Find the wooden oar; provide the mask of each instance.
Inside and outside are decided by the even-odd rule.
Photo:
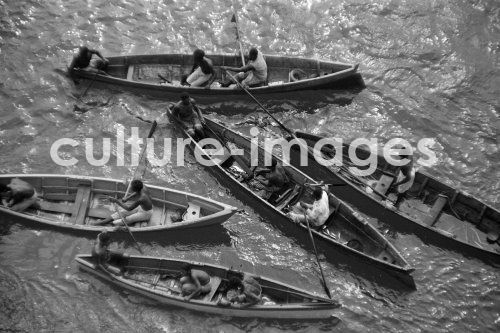
[[[236,38],[239,44],[240,52],[242,63],[243,66],[245,66],[245,62],[242,45],[240,37],[238,25],[236,15],[236,13],[233,13],[233,15],[231,21],[235,23]]]
[[[100,72],[96,72],[93,77],[91,81],[84,92],[78,99],[80,99],[81,100],[86,94],[93,84],[96,78],[99,73]]]
[[[119,209],[116,203],[113,202],[113,205],[115,210],[118,214],[128,232],[135,243],[140,253],[143,254],[143,252],[139,244],[135,238],[132,232],[127,224],[125,219]]]
[[[304,213],[304,216],[306,223],[308,231],[310,237],[314,252],[320,271],[322,279],[323,286],[327,295],[331,300],[333,298],[332,297],[329,289],[327,285],[326,281],[321,264],[319,260],[315,243],[306,213]]]
[[[301,144],[299,139],[294,132],[289,129],[285,126],[265,108],[242,84],[227,70],[226,71],[227,73],[237,85],[241,88],[261,107],[261,109],[265,111],[280,127],[288,133],[295,139],[298,144]],[[385,195],[377,191],[377,190],[354,175],[346,169],[344,169],[344,173],[345,172],[351,175],[357,179],[361,183],[366,186],[370,188],[378,195],[385,199],[393,203],[395,202],[389,198]],[[306,146],[305,148],[310,152],[313,153],[310,147]]]
[[[134,172],[132,180],[136,179],[136,174],[139,169],[142,160],[147,147],[147,139],[146,141],[140,155],[138,164]],[[154,120],[152,125],[147,138],[149,138],[148,139],[152,137],[155,130],[157,126],[157,124],[156,120]],[[126,190],[125,194],[123,198],[125,198],[127,197],[130,190],[131,184],[132,182],[130,181]]]

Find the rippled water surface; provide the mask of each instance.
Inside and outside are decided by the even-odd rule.
[[[257,45],[267,54],[287,54],[357,63],[368,87],[359,93],[324,91],[290,96],[286,99],[268,101],[266,105],[290,128],[345,138],[372,137],[384,141],[400,135],[415,143],[423,137],[431,138],[439,161],[426,169],[438,178],[500,208],[499,100],[500,92],[500,6],[497,0],[347,1],[125,1],[0,1],[0,173],[62,173],[122,178],[131,177],[132,169],[111,164],[97,168],[86,163],[83,149],[67,150],[66,156],[80,159],[76,166],[62,168],[52,161],[48,152],[53,141],[66,136],[75,139],[113,137],[118,125],[139,127],[144,134],[150,126],[134,117],[152,118],[160,116],[166,102],[106,89],[90,89],[81,103],[72,96],[85,90],[53,70],[67,65],[77,45],[86,44],[103,51],[105,55],[190,52],[198,46],[210,53],[234,53],[237,47],[230,21],[233,7],[237,12],[244,46]],[[0,215],[0,331],[155,332],[314,332],[318,331],[363,332],[498,332],[500,328],[500,275],[497,267],[425,244],[413,235],[393,234],[390,239],[415,269],[416,291],[366,280],[335,264],[324,261],[325,275],[333,293],[345,306],[336,313],[341,321],[293,322],[236,319],[207,315],[164,306],[112,286],[78,270],[74,261],[75,254],[89,251],[92,240],[53,231],[31,229],[10,218]],[[150,182],[200,194],[244,208],[247,213],[234,215],[219,229],[220,237],[193,236],[192,241],[142,244],[146,253],[233,265],[260,274],[264,274],[321,294],[322,290],[313,254],[277,229],[233,195],[188,156],[186,166],[151,167],[145,177]],[[205,111],[247,134],[250,125],[240,125],[249,117],[262,117],[256,106],[245,99],[224,105],[234,113],[215,114],[220,105],[215,102],[204,106]],[[168,124],[158,129],[155,137],[177,137],[181,133]],[[135,253],[131,244],[123,242],[118,245]],[[250,116],[237,113],[241,109],[255,110]],[[75,104],[85,111],[75,113]],[[351,103],[334,103],[340,99]]]

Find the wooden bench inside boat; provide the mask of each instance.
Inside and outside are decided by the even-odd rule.
[[[68,214],[72,214],[74,210],[74,203],[60,203],[45,201],[40,201],[39,203],[41,210],[60,213]],[[88,217],[102,219],[106,218],[113,213],[106,209],[102,208],[89,208],[87,214]]]

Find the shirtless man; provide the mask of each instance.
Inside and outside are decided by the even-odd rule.
[[[2,199],[2,203],[9,208],[14,211],[21,212],[32,206],[37,205],[37,196],[34,187],[30,184],[18,178],[13,178],[8,185],[0,184],[0,195]]]
[[[102,74],[107,75],[104,70],[109,62],[100,52],[96,50],[90,49],[86,46],[80,46],[78,53],[74,55],[73,59],[68,69],[68,74],[74,69],[81,69],[96,72]],[[92,55],[95,54],[102,59],[102,62],[96,62],[91,65]]]
[[[113,198],[108,199],[113,203],[118,204],[123,210],[120,211],[127,225],[130,225],[139,222],[146,222],[150,220],[153,210],[152,200],[144,187],[142,181],[138,180],[133,180],[131,184],[131,194],[121,200]],[[109,217],[103,220],[93,223],[93,225],[105,225],[111,222],[115,226],[124,224],[118,212],[116,212]],[[126,205],[125,203],[130,200],[130,204]]]
[[[188,300],[201,294],[208,294],[211,290],[210,276],[204,271],[192,268],[190,264],[186,264],[183,268],[185,272],[185,276],[180,279],[181,287],[181,292],[187,301]]]
[[[267,80],[267,65],[262,53],[258,51],[256,47],[252,47],[249,51],[248,57],[249,61],[245,66],[239,67],[233,67],[221,66],[221,69],[225,70],[224,69],[232,71],[239,72],[236,76],[236,79],[245,87],[257,87],[261,86],[265,84]],[[220,86],[227,87],[233,82],[229,81],[222,84]]]
[[[194,99],[190,98],[189,94],[185,92],[181,96],[181,101],[174,105],[172,109],[172,115],[178,119],[183,125],[189,135],[194,137],[196,135],[200,139],[205,137],[203,129],[203,116],[200,110],[196,105]]]
[[[99,267],[104,270],[110,272],[114,274],[122,274],[124,270],[112,264],[118,264],[124,260],[125,260],[129,257],[120,252],[109,250],[109,246],[111,243],[111,235],[109,231],[103,231],[98,235],[91,252],[92,256],[96,257]]]

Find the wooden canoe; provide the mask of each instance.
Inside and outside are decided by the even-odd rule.
[[[262,288],[262,303],[246,307],[239,307],[235,305],[222,306],[217,304],[226,294],[229,278],[234,277],[241,278],[244,272],[234,270],[222,266],[176,259],[125,255],[124,259],[111,264],[117,273],[117,268],[123,270],[121,274],[114,274],[98,265],[96,259],[90,255],[78,255],[76,259],[80,268],[116,285],[168,305],[180,307],[191,310],[226,316],[252,318],[297,319],[317,319],[334,317],[335,309],[341,307],[339,303],[277,281],[265,277],[253,276]],[[210,293],[187,301],[180,293],[179,281],[185,264],[190,264],[195,269],[203,270],[211,276],[212,289]]]
[[[181,75],[190,73],[193,63],[191,54],[160,54],[158,55],[133,55],[108,57],[109,63],[108,70],[109,76],[97,74],[83,70],[73,70],[74,76],[91,80],[94,82],[107,84],[111,87],[126,90],[155,97],[178,99],[182,92],[186,91],[193,97],[213,96],[220,97],[229,97],[244,96],[245,92],[239,89],[227,88],[212,88],[180,86]],[[341,89],[364,88],[364,83],[361,77],[357,72],[358,65],[353,65],[336,62],[311,59],[270,55],[265,55],[268,68],[268,85],[249,89],[255,95],[278,94],[302,90],[326,88],[337,88]],[[216,80],[225,80],[225,72],[219,66],[241,66],[240,57],[233,55],[212,54],[207,56],[214,62]],[[297,81],[289,82],[290,72],[295,69],[306,77]],[[164,84],[158,75],[172,82]]]
[[[300,166],[299,153],[297,146],[292,146],[297,149],[291,149],[291,164],[306,173],[329,182],[344,183],[348,185],[331,188],[335,195],[344,200],[351,203],[362,212],[374,217],[404,232],[414,233],[424,241],[440,247],[446,248],[496,264],[500,264],[500,241],[498,237],[500,230],[500,212],[496,209],[461,191],[447,185],[435,178],[421,171],[417,171],[413,185],[408,192],[408,196],[401,204],[399,210],[387,204],[386,200],[374,192],[372,188],[383,177],[390,180],[394,178],[395,167],[391,165],[379,153],[377,159],[377,170],[371,177],[356,177],[345,168],[327,167],[320,165],[309,151],[308,166]],[[296,137],[303,139],[312,148],[322,137],[296,131]],[[352,162],[347,154],[349,147],[348,143],[343,145],[343,156],[344,166],[351,166]],[[331,148],[327,146],[322,150],[322,154],[325,159],[330,159],[335,155]],[[356,153],[360,159],[366,159],[370,156],[367,150],[358,148]],[[395,200],[395,195],[389,194],[389,200]],[[377,191],[383,191],[375,187]]]
[[[89,225],[90,222],[107,217],[114,212],[113,206],[105,197],[110,196],[121,199],[126,191],[127,185],[121,180],[93,177],[65,175],[37,174],[8,174],[0,176],[0,183],[8,184],[12,178],[19,178],[33,185],[39,199],[39,208],[30,208],[23,212],[15,212],[0,204],[0,212],[14,216],[33,222],[36,226],[54,227],[68,231],[77,231],[96,234],[109,227],[102,227]],[[136,224],[130,228],[134,234],[157,235],[176,230],[181,230],[212,225],[222,223],[236,212],[236,208],[204,197],[163,187],[145,184],[152,198],[154,206],[153,216],[148,223]],[[173,222],[171,217],[180,213],[184,214],[183,221]],[[126,229],[117,231],[127,233]]]
[[[244,171],[250,169],[250,150],[257,148],[260,166],[263,164],[266,153],[263,147],[253,144],[251,140],[212,120],[205,118],[205,135],[220,142],[224,148],[224,152],[218,152],[211,155],[211,149],[205,150],[180,126],[184,136],[190,139],[190,147],[194,154],[211,161],[213,165],[207,167],[221,182],[227,184],[236,195],[253,205],[258,212],[267,215],[272,223],[295,235],[302,239],[302,243],[310,244],[307,226],[293,222],[286,216],[286,210],[300,200],[312,203],[312,189],[305,183],[317,183],[316,181],[292,166],[284,166],[286,172],[290,181],[289,185],[280,193],[278,198],[272,202],[260,197],[258,191],[251,187],[250,182],[243,179]],[[333,258],[338,258],[337,254],[341,253],[351,259],[354,258],[391,274],[406,284],[414,287],[414,281],[410,274],[414,270],[387,239],[343,201],[331,195],[330,200],[330,216],[321,231],[312,228],[312,234],[321,247],[321,251],[330,252]],[[244,156],[238,156],[230,152],[227,147],[231,147],[231,151],[242,150]],[[168,113],[170,119],[176,122],[169,108]],[[273,155],[272,158],[282,163],[281,159]]]

